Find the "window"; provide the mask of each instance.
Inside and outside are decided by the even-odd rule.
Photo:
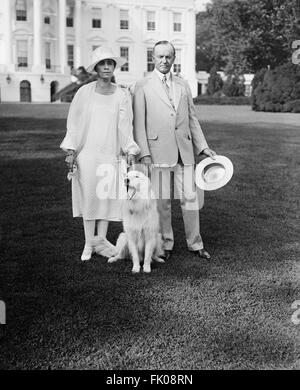
[[[92,8],[92,28],[101,28],[102,26],[102,13],[100,8]]]
[[[74,66],[74,46],[72,45],[67,45],[67,61],[68,67],[69,65],[72,69]]]
[[[19,21],[26,21],[27,19],[27,7],[26,0],[17,0],[16,3],[16,20]]]
[[[44,19],[44,24],[50,24],[50,17],[49,16],[45,16]]]
[[[17,42],[17,61],[18,67],[28,67],[28,45],[26,40],[20,40],[18,41]]]
[[[154,65],[152,57],[153,50],[152,48],[148,48],[147,51],[147,72],[152,72],[154,69]]]
[[[66,20],[66,26],[69,27],[73,27],[73,17],[67,17]]]
[[[147,30],[150,31],[154,31],[155,29],[155,11],[147,11]]]
[[[121,8],[120,13],[120,29],[124,30],[128,30],[129,28],[129,14],[128,10],[122,10]]]
[[[51,46],[50,42],[45,42],[45,65],[46,69],[51,69]]]
[[[120,47],[120,56],[127,59],[127,63],[121,67],[121,71],[127,71],[128,73],[129,69],[129,48],[127,47]]]
[[[173,31],[176,32],[181,32],[182,30],[182,23],[181,18],[182,20],[182,14],[180,13],[173,13]]]
[[[74,11],[72,7],[68,6],[67,5],[66,12],[66,26],[69,27],[73,27],[74,23]]]
[[[176,56],[173,67],[173,72],[177,74],[180,74],[182,70],[181,61],[181,49],[177,49],[176,52]]]
[[[92,51],[96,50],[99,46],[100,48],[100,45],[93,45],[92,47]]]

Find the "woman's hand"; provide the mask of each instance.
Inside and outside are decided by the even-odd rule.
[[[75,163],[76,165],[76,160],[75,151],[73,150],[69,150],[67,153],[65,160],[66,163],[69,171],[73,171],[73,167]]]

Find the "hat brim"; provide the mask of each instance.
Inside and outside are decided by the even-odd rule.
[[[210,157],[208,157],[203,160],[196,166],[195,175],[195,181],[197,186],[201,189],[206,191],[210,191],[218,189],[226,185],[230,180],[233,174],[233,164],[228,158],[224,156],[216,155],[214,160]],[[219,172],[222,171],[222,177],[214,181],[214,180],[210,181],[206,180],[205,173],[206,168],[213,168],[216,167]]]
[[[87,66],[86,70],[90,73],[96,73],[95,69],[94,69],[97,64],[101,61],[105,60],[106,59],[113,59],[111,60],[115,61],[116,65],[115,69],[117,69],[126,64],[127,61],[128,60],[122,57],[107,57],[109,58],[104,58],[100,60],[98,60]]]

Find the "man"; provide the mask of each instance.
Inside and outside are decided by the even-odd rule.
[[[163,239],[166,259],[170,258],[174,244],[174,239],[171,222],[171,202],[169,193],[170,189],[170,172],[174,171],[174,184],[180,196],[186,238],[188,249],[200,257],[208,259],[212,256],[204,249],[203,242],[200,234],[199,211],[197,193],[189,188],[188,181],[192,179],[194,172],[195,157],[201,154],[214,158],[215,152],[209,149],[196,116],[190,89],[186,81],[170,72],[175,59],[175,48],[169,41],[158,41],[154,47],[153,52],[153,60],[155,67],[150,78],[141,79],[136,85],[133,98],[134,120],[134,137],[141,150],[139,157],[141,163],[152,167],[151,180],[158,199],[158,210],[160,214],[161,231]],[[163,177],[161,189],[159,185],[159,176]]]

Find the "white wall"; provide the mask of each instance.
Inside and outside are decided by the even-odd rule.
[[[193,95],[197,95],[197,82],[195,72],[195,12],[193,0],[122,0],[115,1],[108,0],[87,0],[82,3],[81,9],[82,15],[82,28],[81,50],[82,65],[87,66],[90,60],[93,45],[107,45],[112,46],[118,56],[121,46],[129,46],[130,67],[129,72],[116,71],[116,78],[118,83],[132,84],[138,79],[143,78],[147,69],[146,54],[146,49],[154,46],[155,42],[164,39],[169,40],[178,48],[182,49],[182,76],[189,81]],[[60,82],[59,89],[70,83],[70,70],[62,70],[58,69],[56,73],[45,71],[34,73],[15,71],[15,65],[7,63],[6,50],[5,24],[7,20],[5,17],[5,0],[0,0],[0,21],[6,21],[0,24],[0,77],[1,101],[20,101],[19,84],[22,79],[30,81],[32,88],[32,101],[50,102],[50,82],[56,80]],[[49,40],[52,44],[51,61],[53,65],[60,65],[59,54],[58,13],[57,0],[41,0],[44,6],[51,11],[51,27],[43,24],[44,13],[42,11],[42,61],[44,61],[44,42]],[[14,9],[12,5],[12,27],[14,31],[12,35],[13,61],[16,62],[16,38],[28,39],[28,59],[32,64],[33,52],[33,19],[32,0],[28,0],[28,22],[16,22],[14,16]],[[91,29],[91,7],[102,7],[102,29]],[[119,30],[119,14],[120,8],[129,9],[130,30]],[[146,10],[156,11],[156,31],[146,31]],[[182,32],[173,32],[173,15],[176,11],[182,13]],[[75,28],[66,28],[66,44],[74,44],[74,56],[76,51],[75,44]],[[8,73],[12,80],[8,85],[6,79]],[[41,72],[45,79],[44,84],[40,82]]]

